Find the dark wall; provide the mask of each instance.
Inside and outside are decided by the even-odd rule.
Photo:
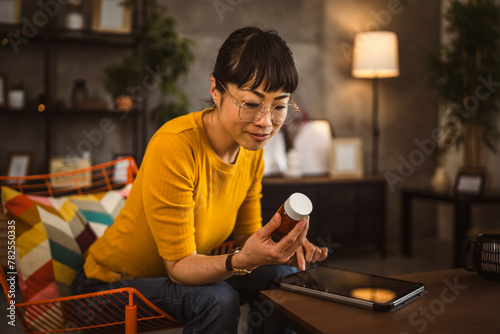
[[[402,160],[408,160],[417,147],[414,141],[429,138],[431,131],[437,127],[437,100],[435,94],[427,88],[422,66],[425,55],[439,40],[441,1],[427,0],[351,0],[278,0],[234,1],[164,0],[169,10],[176,19],[179,33],[196,41],[193,48],[196,59],[188,76],[180,81],[180,85],[188,95],[192,111],[206,107],[205,101],[209,94],[210,73],[218,49],[229,33],[239,27],[253,24],[278,30],[293,51],[301,81],[293,99],[314,118],[325,118],[331,122],[335,135],[341,137],[361,137],[364,143],[364,168],[370,170],[371,84],[369,80],[353,78],[350,73],[350,58],[348,50],[352,46],[354,34],[375,27],[396,32],[399,38],[400,64],[400,77],[380,80],[380,147],[379,170],[381,174],[389,172],[401,176],[398,170]],[[54,56],[57,64],[54,89],[58,99],[69,103],[73,81],[78,78],[85,78],[93,97],[107,97],[101,83],[102,71],[107,62],[130,51],[121,48],[71,45],[60,45]],[[26,84],[30,97],[35,99],[42,91],[43,76],[41,42],[33,42],[13,57],[10,51],[0,48],[0,71]],[[30,150],[40,153],[43,148],[40,138],[44,132],[36,118],[24,119],[3,116],[0,122],[0,168],[5,165],[8,151]],[[394,191],[388,190],[389,214],[388,237],[393,239],[398,236],[399,206],[398,189],[403,185],[428,184],[433,168],[432,160],[426,156],[421,164],[393,185]],[[99,118],[69,118],[57,124],[53,151],[58,155],[66,154],[67,146],[75,148],[85,137],[83,133],[99,126]],[[114,153],[129,151],[133,145],[130,134],[130,125],[116,120],[116,130],[106,135],[93,152],[93,163],[108,161]],[[428,209],[421,219],[427,222],[417,227],[416,235],[431,235],[435,233],[433,209]],[[159,92],[152,92],[148,105],[155,105],[160,98]],[[35,169],[41,169],[43,153],[35,155]],[[147,138],[151,136],[158,126],[149,122]]]

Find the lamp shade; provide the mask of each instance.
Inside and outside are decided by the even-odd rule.
[[[353,58],[352,76],[359,78],[382,78],[395,77],[399,75],[398,50],[398,45],[397,36],[394,32],[382,31],[369,31],[355,34]]]

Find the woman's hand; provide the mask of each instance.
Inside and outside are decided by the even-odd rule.
[[[288,234],[278,242],[274,242],[271,237],[271,233],[281,225],[281,216],[277,212],[270,221],[247,239],[242,250],[233,257],[233,267],[252,269],[262,265],[273,264],[285,264],[291,261],[293,256],[300,252],[305,253],[302,250],[304,244],[307,240],[306,237],[309,225],[309,217],[300,220]],[[317,256],[312,251],[311,246],[307,246],[305,254],[311,260],[322,255],[321,251]],[[295,257],[296,259],[304,259],[304,255]],[[307,261],[303,260],[304,266]],[[301,265],[300,260],[296,262]]]
[[[312,244],[306,239],[302,246],[296,251],[295,256],[290,259],[286,264],[287,264],[299,267],[300,269],[304,271],[307,265],[311,263],[315,263],[324,260],[328,255],[328,247],[323,247],[321,248]]]

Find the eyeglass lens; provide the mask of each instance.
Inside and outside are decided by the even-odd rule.
[[[293,104],[279,104],[272,107],[271,108],[272,121],[277,124],[285,124],[293,120],[297,113],[297,110]],[[249,101],[242,104],[240,110],[240,117],[242,121],[247,122],[252,122],[256,120],[261,117],[264,112],[265,106],[263,102],[253,102]]]

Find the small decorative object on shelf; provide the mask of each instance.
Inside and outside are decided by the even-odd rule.
[[[33,158],[33,153],[20,152],[10,153],[8,160],[7,171],[7,176],[24,176],[28,175]]]
[[[67,29],[76,30],[80,30],[84,29],[84,18],[82,14],[79,9],[81,5],[81,0],[68,0],[68,4],[71,8],[69,13],[67,14],[66,19],[65,26]]]
[[[293,148],[288,151],[287,156],[287,170],[285,174],[286,177],[295,178],[299,178],[303,176],[302,168],[301,157],[299,153],[296,149]]]
[[[0,0],[0,23],[7,24],[15,24],[20,22],[21,0]]]
[[[133,100],[130,94],[134,87],[139,86],[140,82],[139,80],[140,66],[139,60],[135,58],[129,57],[117,62],[112,63],[106,66],[105,68],[103,84],[106,90],[111,94],[114,99],[116,108],[120,110],[131,110],[133,106]]]
[[[434,190],[442,192],[447,191],[450,185],[450,181],[445,169],[444,166],[437,166],[434,173],[433,177],[431,179],[430,184],[431,186]]]
[[[332,139],[331,144],[331,151],[329,171],[330,176],[335,177],[361,177],[364,175],[363,160],[363,144],[361,138],[340,137]]]
[[[13,109],[23,109],[25,106],[26,96],[24,87],[25,86],[21,83],[15,85],[11,85],[10,89],[9,90],[8,97],[9,107]]]
[[[127,34],[131,32],[132,26],[132,12],[130,6],[127,1],[117,0],[94,0],[93,5],[93,20],[92,29],[97,32],[120,33]]]
[[[72,108],[77,109],[81,109],[83,105],[88,99],[89,98],[85,80],[83,79],[77,79],[75,81],[72,93]]]
[[[133,100],[132,96],[128,95],[121,95],[115,98],[117,99],[115,99],[116,109],[117,109],[121,111],[128,111],[132,110],[133,106]]]
[[[455,193],[461,195],[481,195],[483,191],[485,178],[485,171],[484,167],[478,167],[472,168],[462,167],[458,172],[455,180],[454,189]]]

